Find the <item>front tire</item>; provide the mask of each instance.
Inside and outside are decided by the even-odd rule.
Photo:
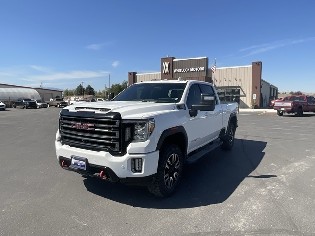
[[[283,116],[283,111],[281,111],[277,110],[277,115],[279,116]]]
[[[153,194],[158,197],[165,197],[169,196],[174,193],[176,189],[180,182],[182,176],[184,164],[184,156],[182,150],[178,146],[174,144],[165,145],[160,152],[159,164],[158,165],[157,173],[154,177],[151,183],[148,187],[148,190]]]
[[[230,150],[232,149],[234,145],[235,133],[236,128],[234,124],[233,123],[229,123],[227,130],[227,131],[226,135],[222,138],[222,143],[221,148],[224,150]]]

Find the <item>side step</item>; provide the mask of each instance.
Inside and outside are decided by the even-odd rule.
[[[203,147],[200,148],[188,155],[186,162],[187,164],[191,164],[197,161],[202,158],[207,154],[217,148],[221,146],[222,142],[220,139],[218,139],[212,142],[211,142]]]

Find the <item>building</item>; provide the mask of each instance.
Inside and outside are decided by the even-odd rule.
[[[239,102],[241,108],[257,108],[268,107],[270,100],[278,97],[278,89],[277,87],[262,79],[262,62],[258,61],[254,62],[250,65],[230,67],[209,68],[208,63],[208,58],[204,57],[181,59],[177,59],[174,57],[168,57],[164,58],[161,58],[160,67],[160,72],[139,74],[136,72],[128,72],[128,84],[130,85],[137,82],[155,80],[168,80],[181,78],[185,80],[195,80],[204,81],[212,83],[216,86],[220,98],[225,101],[235,101]]]
[[[62,96],[63,91],[61,90],[56,89],[40,88],[33,88],[29,87],[21,86],[6,84],[1,84],[0,82],[0,100],[4,102],[10,107],[11,103],[15,101],[19,98],[28,98],[37,100],[48,101],[53,98],[59,97],[63,97]]]

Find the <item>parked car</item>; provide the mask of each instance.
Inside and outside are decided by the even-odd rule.
[[[2,102],[0,100],[0,110],[5,110],[6,109],[6,105]]]
[[[68,106],[68,103],[61,98],[55,98],[48,102],[48,106],[50,107],[51,106],[60,107],[64,107]]]
[[[285,98],[279,98],[277,99],[271,100],[269,106],[270,108],[274,108],[273,107],[275,103],[275,102],[280,101],[281,101]]]
[[[40,108],[47,108],[48,107],[48,103],[45,102],[41,100],[35,100],[37,105],[38,110]]]
[[[274,106],[274,110],[277,110],[277,114],[282,117],[284,113],[289,113],[287,114],[293,113],[298,116],[303,116],[304,111],[305,112],[315,112],[315,99],[313,96],[299,95],[291,95],[293,96],[286,97],[281,101],[276,101]]]
[[[20,98],[22,99],[18,99],[13,105],[14,108],[20,108],[25,109],[32,108],[37,109],[37,106],[36,101],[32,100],[34,99],[24,98]]]
[[[87,100],[83,99],[79,99],[75,100],[71,100],[70,102],[70,105],[72,105],[80,103],[84,103],[89,102]]]

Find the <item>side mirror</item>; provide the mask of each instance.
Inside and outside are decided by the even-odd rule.
[[[201,94],[201,100],[200,105],[192,105],[191,109],[193,110],[208,111],[213,111],[215,108],[216,100],[215,96],[210,95],[206,94]]]

